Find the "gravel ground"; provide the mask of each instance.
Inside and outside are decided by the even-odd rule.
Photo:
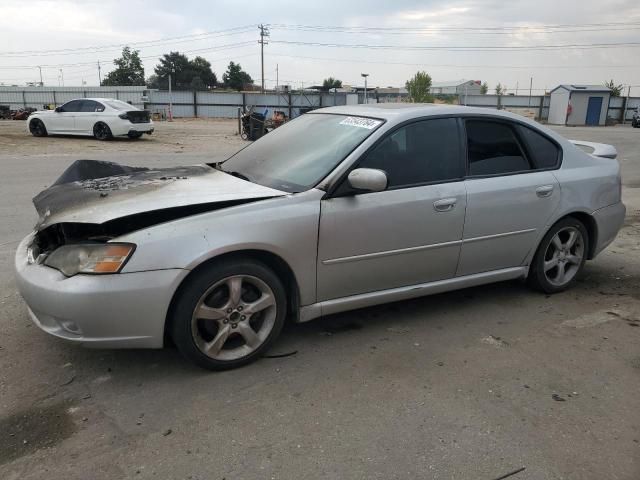
[[[625,226],[614,244],[587,266],[575,289],[552,297],[534,293],[519,282],[507,282],[351,312],[287,328],[273,353],[298,351],[291,357],[262,360],[243,369],[213,374],[192,367],[172,348],[158,351],[94,351],[62,343],[33,327],[14,285],[12,263],[16,242],[31,229],[36,217],[29,199],[52,181],[77,158],[107,159],[142,166],[189,164],[222,159],[245,144],[235,134],[234,121],[180,121],[158,124],[155,135],[136,141],[99,142],[75,138],[32,138],[24,133],[24,122],[0,122],[0,451],[0,479],[264,479],[377,478],[492,479],[524,467],[513,479],[640,479],[640,349],[640,131],[625,127],[558,129],[564,136],[614,144],[620,152],[628,214]]]

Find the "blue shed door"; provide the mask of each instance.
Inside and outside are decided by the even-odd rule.
[[[586,125],[599,125],[599,121],[601,113],[603,97],[589,97],[586,118]]]

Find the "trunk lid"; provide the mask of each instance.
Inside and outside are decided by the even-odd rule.
[[[126,112],[127,118],[132,123],[150,123],[150,112],[145,110],[132,110]]]
[[[570,142],[589,154],[597,157],[604,158],[617,159],[617,151],[615,147],[611,145],[607,144],[577,140],[569,140]]]

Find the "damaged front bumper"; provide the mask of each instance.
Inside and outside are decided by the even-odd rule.
[[[60,338],[90,347],[103,348],[159,348],[163,346],[165,320],[173,294],[189,271],[181,269],[171,269],[107,275],[78,275],[68,278],[55,269],[36,263],[29,263],[26,252],[33,241],[34,234],[30,234],[19,244],[15,258],[15,266],[18,289],[28,306],[31,317],[35,324],[44,331]]]

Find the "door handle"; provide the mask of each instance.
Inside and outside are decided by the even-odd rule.
[[[548,197],[552,195],[554,189],[554,185],[543,185],[545,186],[540,186],[536,188],[536,192],[537,196],[543,198]]]
[[[446,198],[434,202],[433,205],[434,209],[439,212],[446,212],[452,210],[455,206],[457,202],[457,198]]]

